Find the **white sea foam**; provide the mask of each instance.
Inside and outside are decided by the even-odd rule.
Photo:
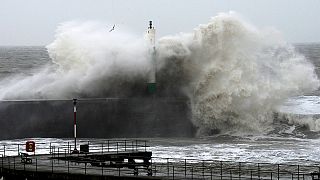
[[[189,77],[188,84],[186,90],[192,102],[192,107],[194,119],[194,123],[200,127],[200,133],[210,133],[214,129],[221,131],[256,131],[261,132],[265,130],[273,121],[272,113],[280,103],[284,101],[288,98],[294,96],[315,90],[319,85],[319,81],[314,71],[313,65],[306,60],[303,56],[297,53],[291,45],[287,43],[273,30],[267,30],[256,28],[240,19],[233,13],[225,14],[224,13],[212,18],[208,24],[202,25],[195,29],[193,34],[184,34],[173,37],[166,37],[160,40],[159,45],[161,59],[184,59],[181,66],[185,68],[185,77]]]
[[[39,72],[29,77],[13,77],[0,81],[0,99],[60,98],[70,98],[82,96],[104,97],[104,92],[113,87],[122,86],[128,81],[136,81],[136,79],[144,78],[148,64],[146,46],[144,40],[129,33],[118,31],[110,33],[106,31],[105,26],[97,22],[68,22],[60,25],[57,30],[55,40],[47,46],[48,51],[53,63]],[[123,87],[123,91],[130,90],[130,87]]]
[[[301,55],[295,52],[294,48],[283,40],[278,32],[270,28],[266,29],[257,28],[241,19],[236,14],[232,13],[222,13],[214,17],[206,24],[200,25],[193,32],[159,38],[157,46],[157,78],[163,87],[170,87],[175,85],[182,93],[190,98],[194,124],[199,127],[199,134],[206,134],[218,131],[223,132],[246,132],[250,131],[261,132],[268,128],[273,120],[273,111],[288,98],[310,92],[318,88],[319,81],[314,71],[314,66]],[[95,22],[67,22],[58,27],[55,40],[47,46],[48,51],[54,65],[49,66],[29,77],[11,77],[0,81],[0,99],[60,98],[120,96],[129,94],[137,84],[144,85],[146,81],[150,62],[148,55],[148,48],[145,43],[143,37],[136,37],[130,33],[118,31],[108,32],[102,24]]]

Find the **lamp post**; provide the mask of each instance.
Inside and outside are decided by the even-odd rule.
[[[73,110],[74,108],[74,149],[72,153],[74,154],[79,153],[79,152],[76,147],[77,147],[77,133],[76,118],[76,114],[77,110],[76,106],[77,102],[77,99],[73,99],[73,103],[74,107]]]

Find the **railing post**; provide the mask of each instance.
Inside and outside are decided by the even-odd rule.
[[[273,176],[272,178],[273,174],[271,171],[270,177],[271,175],[270,179],[272,180]]]
[[[85,161],[85,176],[86,174],[87,163]]]
[[[53,158],[51,161],[51,167],[52,169],[51,168],[53,174]]]
[[[193,179],[193,165],[191,168],[191,179]]]
[[[108,147],[108,153],[109,151],[109,147],[110,149],[109,145],[110,147],[109,141],[108,139],[108,145],[107,143]]]
[[[4,149],[3,153],[4,151],[4,155],[3,156],[5,157],[6,150],[6,146],[4,145],[3,144]]]
[[[298,164],[298,180],[299,180],[299,176],[300,172],[299,173],[300,169],[300,166]]]
[[[118,143],[117,141],[116,145],[117,155],[118,153]]]
[[[167,177],[169,177],[169,158],[167,158]]]
[[[202,175],[204,179],[204,171],[205,167],[204,164],[204,160],[202,163]]]
[[[222,161],[220,161],[220,179],[222,179],[222,172],[223,170],[222,167],[223,169],[222,165]]]
[[[144,144],[145,146],[145,153],[146,151],[146,146],[147,148],[146,139]]]
[[[135,144],[136,150],[137,152],[138,141],[136,139],[136,146]]]
[[[153,173],[152,170],[153,169],[153,160],[152,157],[151,157],[150,161],[151,161],[150,168],[151,168],[151,175],[150,176],[152,176],[152,173]],[[149,176],[149,175],[148,176]]]
[[[103,153],[103,142],[102,144],[102,155]]]
[[[126,150],[126,139],[124,143],[125,143],[125,152]]]
[[[184,174],[186,178],[187,168],[186,164],[186,160],[185,158],[184,167]]]
[[[278,163],[277,168],[277,179],[279,180],[280,178],[280,165]]]
[[[101,165],[102,175],[103,177],[104,174],[103,165]]]
[[[174,178],[174,173],[175,173],[174,169],[174,165],[172,166],[173,170],[172,175],[173,173],[172,177],[173,175],[173,180]]]
[[[53,146],[49,145],[51,146],[51,154],[53,158],[54,156],[54,151]]]
[[[70,161],[68,159],[67,167],[68,173],[69,175],[69,169],[70,169],[69,165]]]
[[[20,154],[20,145],[18,143],[18,157]]]
[[[70,146],[68,141],[67,144],[68,148],[67,146],[68,154],[70,153]]]
[[[36,163],[36,173],[37,171],[37,158],[35,159]]]
[[[260,164],[258,162],[258,177],[260,180]]]
[[[241,179],[241,162],[239,162],[239,180]]]
[[[134,144],[133,140],[131,141],[132,147],[132,151],[134,151]]]

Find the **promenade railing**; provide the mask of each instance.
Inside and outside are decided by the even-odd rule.
[[[223,180],[238,179],[236,180],[245,179],[259,180],[262,179],[299,179],[319,179],[320,164],[305,165],[283,164],[264,163],[254,162],[236,162],[211,160],[183,159],[156,157],[152,157],[149,167],[133,167],[135,168],[124,167],[94,166],[90,160],[83,160],[81,163],[56,159],[56,157],[65,157],[70,156],[74,148],[72,140],[61,141],[37,144],[35,153],[29,153],[32,163],[28,164],[22,163],[20,153],[25,153],[25,144],[0,144],[1,172],[4,168],[15,171],[37,171],[56,173],[76,173],[80,174],[105,176],[109,175],[116,176],[150,176],[161,177],[167,179],[218,179]],[[141,140],[124,139],[116,140],[112,139],[110,140],[79,140],[79,145],[89,145],[90,154],[104,154],[111,153],[115,154],[125,152],[147,152],[149,147],[146,140]]]

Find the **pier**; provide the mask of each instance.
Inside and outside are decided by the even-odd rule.
[[[38,149],[43,154],[31,153],[27,153],[22,150],[24,148],[23,144],[18,144],[15,152],[15,148],[9,148],[4,145],[1,156],[0,175],[4,177],[4,179],[37,179],[137,179],[138,174],[140,179],[148,178],[157,179],[152,177],[151,161],[152,152],[147,151],[146,141],[136,140],[108,140],[104,142],[85,142],[85,144],[80,145],[80,153],[74,154],[70,142],[63,144],[59,143],[59,147],[51,143],[50,143],[48,148]],[[12,155],[12,153],[17,153],[16,155]]]
[[[320,165],[318,164],[308,166],[304,165],[299,165],[241,162],[232,162],[212,160],[186,159],[180,159],[157,157],[152,157],[152,152],[148,151],[147,141],[139,140],[92,140],[94,141],[79,140],[80,149],[79,153],[73,153],[72,140],[68,140],[57,142],[50,142],[36,145],[37,147],[33,153],[26,153],[24,144],[5,144],[0,146],[1,161],[0,164],[0,177],[10,180],[13,179],[23,180],[28,179],[74,179],[81,180],[87,179],[116,180],[120,179],[124,180],[139,179],[206,179],[210,180],[215,179],[219,180],[242,179],[258,180],[263,179],[273,179],[277,180],[282,179],[300,180],[309,179],[314,180],[319,179]]]

